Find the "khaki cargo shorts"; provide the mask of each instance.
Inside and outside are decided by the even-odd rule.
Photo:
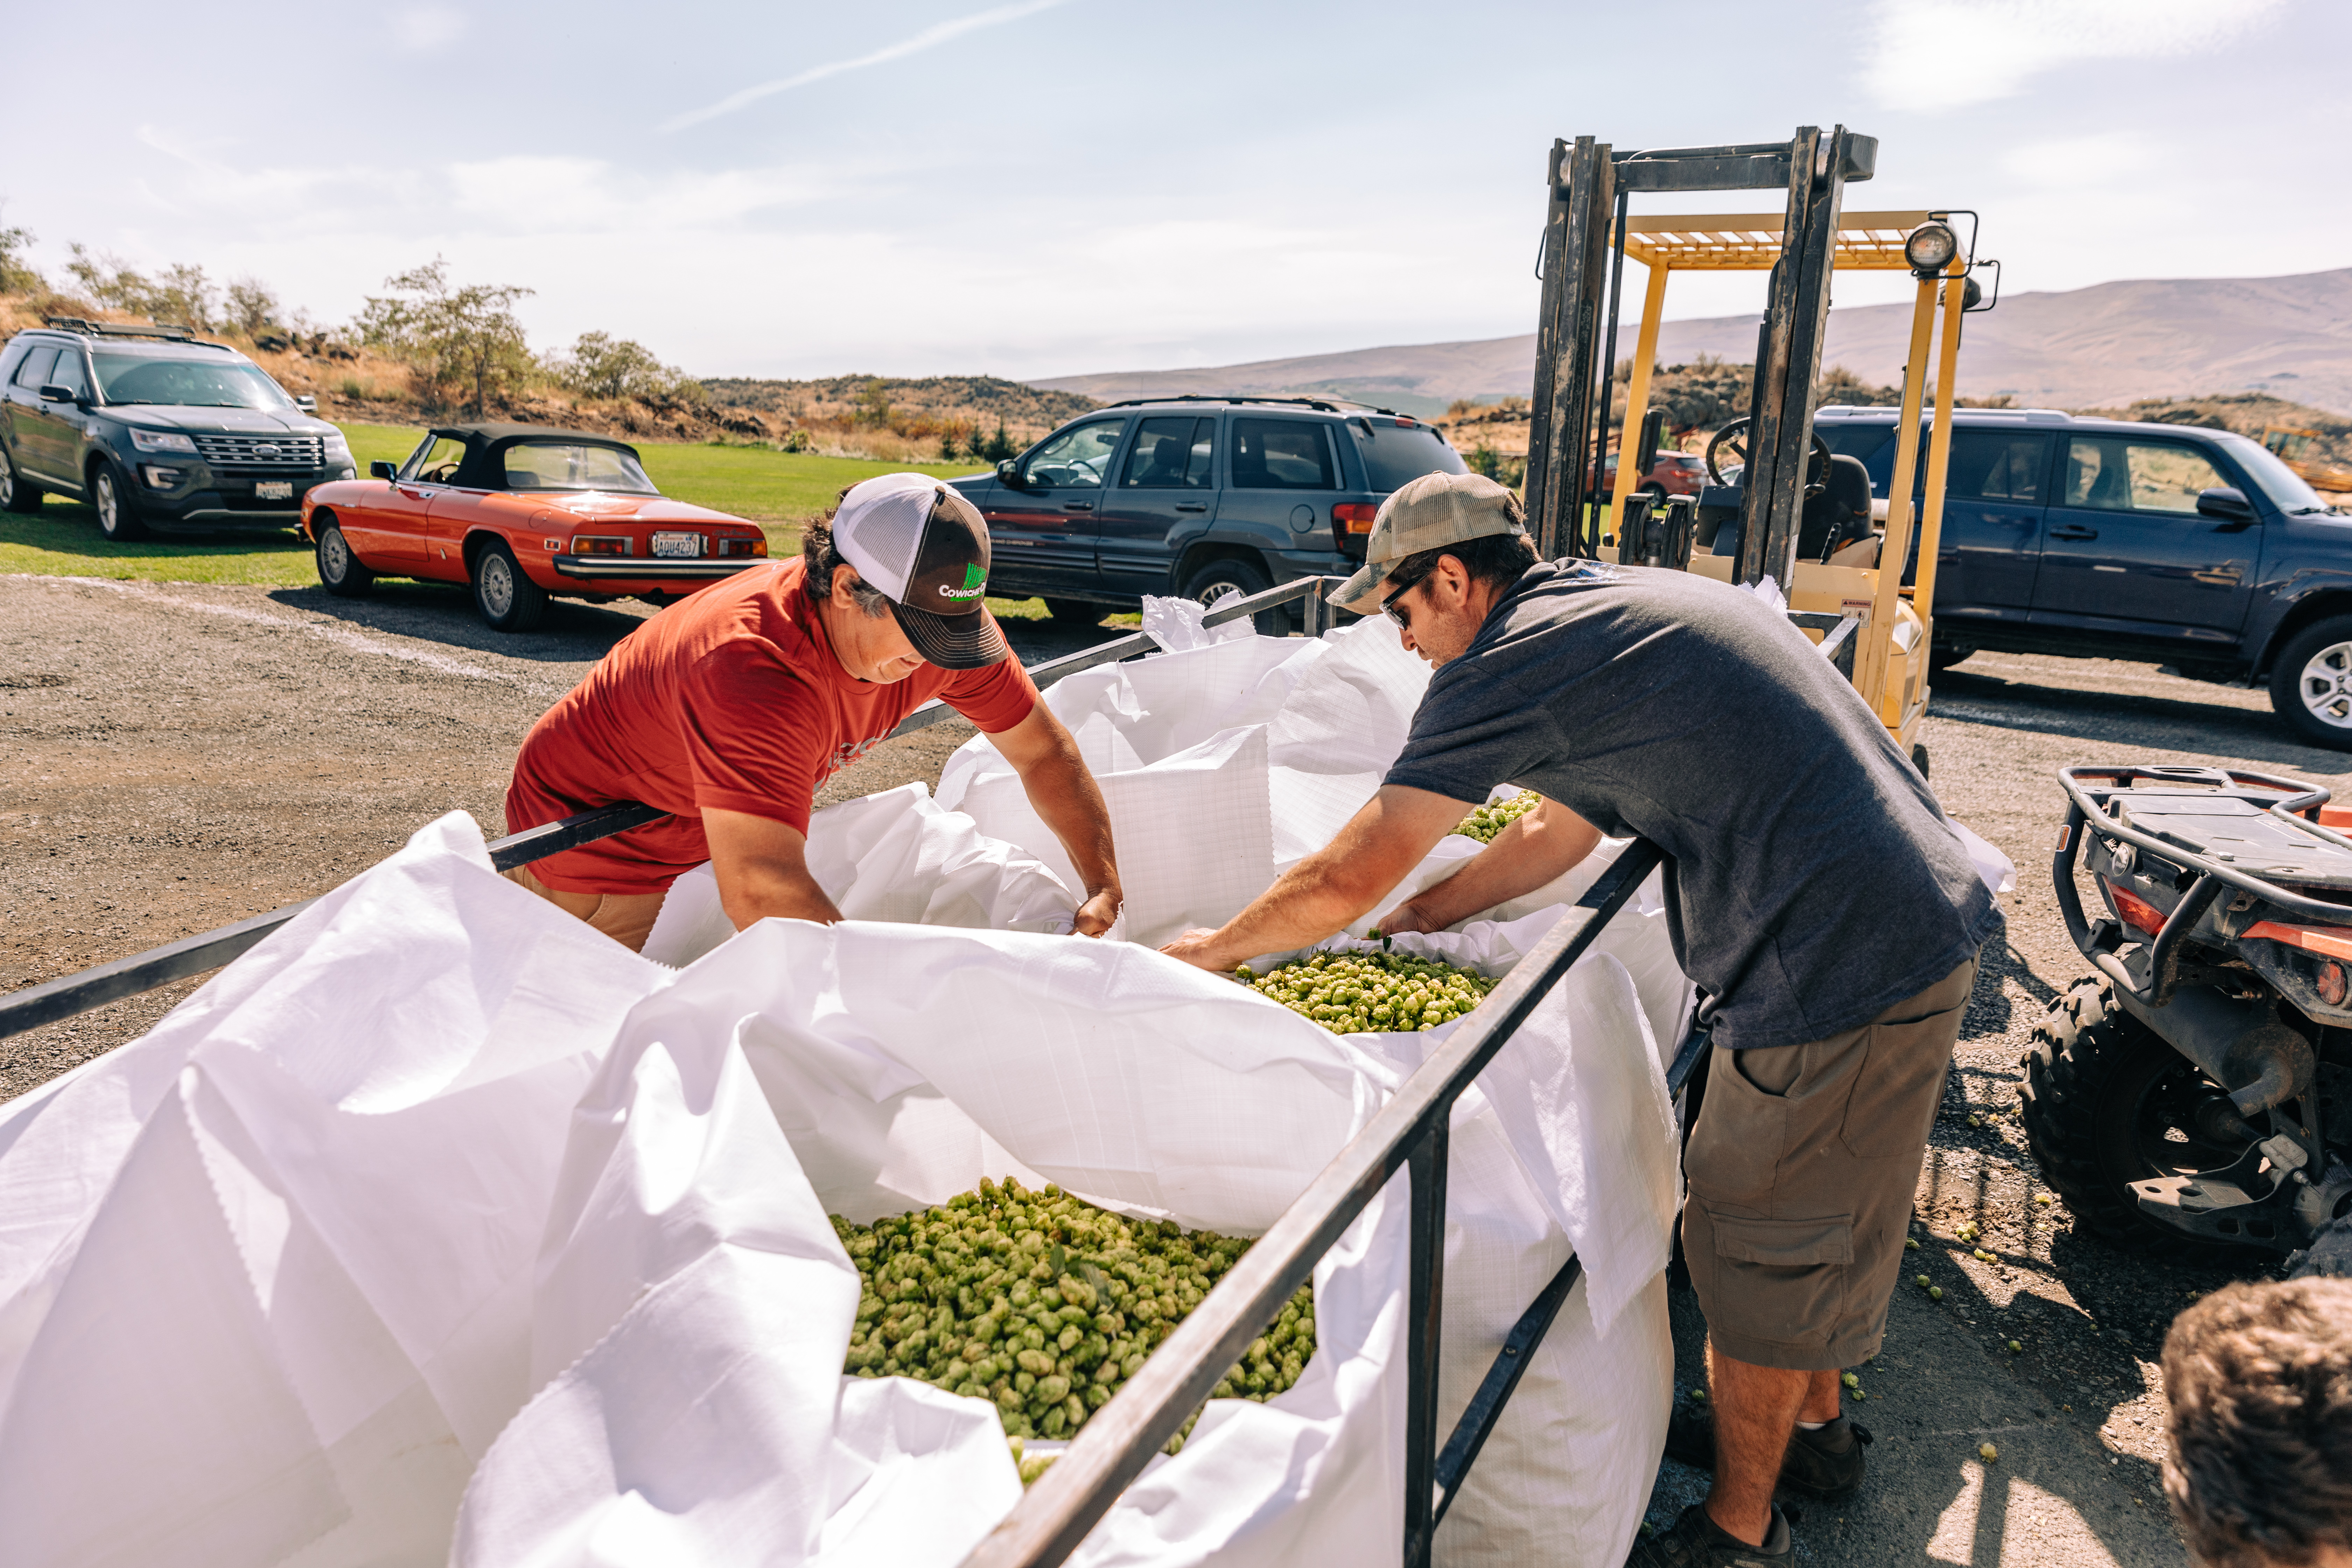
[[[525,865],[500,874],[633,951],[641,952],[649,937],[666,895],[666,891],[641,895],[576,893],[548,888]]]
[[[1681,1230],[1686,1260],[1714,1347],[1753,1365],[1808,1371],[1852,1367],[1876,1352],[1881,1342],[1924,1152],[1979,964],[1972,956],[1941,981],[1860,1027],[1800,1046],[1716,1053],[1685,1159],[1688,1195]]]

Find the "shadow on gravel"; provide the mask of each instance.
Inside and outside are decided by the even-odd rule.
[[[486,626],[476,613],[469,591],[462,585],[386,579],[362,598],[341,598],[315,586],[272,589],[267,595],[272,602],[328,616],[356,627],[532,662],[575,663],[597,659],[658,611],[656,606],[633,602],[603,605],[559,599],[551,602],[541,628],[527,634],[500,633]],[[1133,627],[1060,622],[1013,614],[999,616],[1008,642],[1024,664],[1034,665],[1130,634]]]
[[[273,602],[334,618],[354,626],[530,662],[573,663],[598,658],[654,614],[652,605],[598,605],[562,600],[552,602],[539,631],[503,634],[486,626],[476,613],[469,592],[462,585],[396,581],[381,583],[366,597],[339,598],[317,587],[273,589],[267,595]]]
[[[2037,731],[2132,748],[2133,752],[2168,749],[2199,757],[2224,752],[2306,773],[2331,775],[2344,772],[2352,757],[2294,742],[2275,715],[2261,710],[2136,694],[2039,686],[1956,668],[1938,676],[1929,712],[1938,720]]]

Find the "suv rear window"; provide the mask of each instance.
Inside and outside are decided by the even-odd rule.
[[[1390,492],[1420,477],[1433,472],[1461,473],[1468,471],[1459,454],[1427,426],[1402,426],[1364,422],[1349,424],[1367,470],[1367,489],[1376,492]]]
[[[1236,417],[1232,420],[1232,483],[1239,489],[1286,489],[1333,490],[1338,489],[1331,449],[1319,425],[1297,420]]]

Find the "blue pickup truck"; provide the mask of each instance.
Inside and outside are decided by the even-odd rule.
[[[2274,711],[2308,743],[2352,752],[2352,516],[2336,510],[2267,449],[2240,434],[2198,427],[2078,418],[2058,412],[1963,409],[1955,412],[1934,602],[1935,668],[1946,668],[1983,649],[2163,662],[2191,678],[2238,685],[2267,684]],[[1818,411],[1815,429],[1834,452],[1863,462],[1879,500],[1885,499],[1896,446],[1894,409],[1832,406]]]

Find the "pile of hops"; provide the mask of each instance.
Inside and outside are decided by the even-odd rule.
[[[1508,800],[1483,805],[1472,812],[1452,829],[1452,834],[1474,838],[1483,843],[1490,843],[1507,826],[1540,805],[1540,796],[1534,791],[1522,791]]]
[[[1498,982],[1444,962],[1388,952],[1354,953],[1317,953],[1259,976],[1246,965],[1236,969],[1235,979],[1338,1034],[1424,1031],[1466,1014],[1482,1001]]]
[[[1046,1186],[1040,1193],[983,1180],[978,1190],[935,1207],[864,1226],[832,1216],[836,1234],[860,1274],[863,1289],[844,1371],[861,1377],[909,1376],[964,1396],[992,1399],[1008,1438],[1069,1437],[1126,1383],[1250,1246],[1245,1240],[1115,1215]],[[1302,1288],[1211,1394],[1261,1402],[1295,1384],[1316,1347],[1312,1286]],[[1197,1410],[1166,1448],[1177,1453],[1198,1415]]]

